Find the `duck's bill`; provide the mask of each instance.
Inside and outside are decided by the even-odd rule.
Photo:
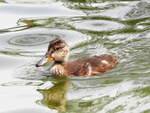
[[[54,58],[50,57],[45,57],[45,56],[39,60],[36,65],[36,67],[38,67],[42,66],[47,63],[50,62],[54,61]]]

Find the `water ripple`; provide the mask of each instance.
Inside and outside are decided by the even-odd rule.
[[[76,0],[78,1],[68,0],[51,1],[43,0],[39,1],[31,0],[21,0],[23,1],[15,0],[14,1],[4,0],[9,3],[0,4],[1,19],[0,42],[0,53],[3,54],[1,58],[1,64],[4,70],[1,70],[1,77],[0,86],[2,89],[0,97],[1,101],[0,107],[4,109],[9,109],[14,106],[15,101],[18,108],[22,105],[24,107],[29,104],[24,104],[26,99],[30,103],[34,102],[40,104],[50,107],[50,103],[54,105],[53,108],[58,108],[58,105],[62,105],[63,109],[66,109],[66,113],[75,113],[79,112],[84,113],[108,113],[113,113],[117,112],[122,113],[138,112],[145,113],[149,113],[150,99],[150,86],[149,88],[150,78],[149,76],[150,72],[149,64],[150,52],[150,31],[149,26],[150,20],[149,1],[143,0],[98,0]],[[45,52],[49,41],[57,38],[62,38],[71,46],[71,59],[77,59],[81,57],[105,54],[110,54],[119,56],[119,63],[117,67],[103,74],[90,77],[69,77],[72,87],[68,91],[68,82],[64,80],[64,86],[61,80],[55,80],[48,71],[52,64],[36,69],[35,64]],[[35,93],[40,93],[43,95],[43,99],[39,98],[38,101]],[[24,90],[30,87],[34,87],[34,90]],[[10,78],[5,83],[6,77]],[[44,89],[40,90],[38,88],[39,86]],[[5,105],[4,103],[10,104],[10,106]],[[40,3],[47,4],[41,6]],[[34,95],[30,93],[34,91]],[[5,101],[9,99],[9,103]],[[5,59],[6,55],[10,57],[6,58]],[[44,84],[48,82],[51,84]],[[33,98],[35,99],[31,102],[30,102]],[[64,96],[67,94],[67,98]],[[39,107],[43,108],[45,107],[41,106]],[[16,88],[12,90],[13,87]],[[35,91],[36,88],[38,92]]]
[[[124,25],[122,25],[119,23],[111,21],[101,20],[83,20],[81,21],[76,21],[68,23],[70,24],[76,28],[77,29],[87,30],[94,31],[108,31],[120,29],[124,27]]]
[[[21,55],[26,56],[25,54],[28,53],[30,53],[31,56],[35,56],[36,51],[37,53],[42,51],[46,51],[47,46],[49,41],[54,39],[57,38],[61,38],[65,40],[70,46],[70,47],[74,47],[74,46],[86,41],[86,40],[90,40],[90,36],[85,35],[79,32],[74,31],[70,30],[56,29],[50,29],[46,28],[36,29],[32,28],[34,29],[26,30],[18,32],[15,32],[3,34],[0,35],[0,49],[1,53],[7,53],[11,52],[12,56],[13,55],[12,50],[15,54],[15,52]]]
[[[57,36],[49,34],[27,34],[25,35],[21,35],[14,37],[11,38],[8,42],[8,43],[13,45],[28,46],[37,46],[38,44],[38,46],[46,43],[52,39],[52,37],[57,37]]]

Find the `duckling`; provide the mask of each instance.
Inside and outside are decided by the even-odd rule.
[[[115,67],[118,63],[118,57],[110,55],[104,54],[106,55],[99,56],[95,56],[82,58],[72,61],[68,61],[68,59],[70,52],[68,44],[63,40],[61,39],[56,39],[49,42],[49,44],[48,49],[46,53],[42,59],[37,62],[36,67],[40,67],[49,62],[54,62],[50,70],[50,72],[52,75],[61,76],[68,76],[72,75],[77,76],[91,76],[103,73]]]

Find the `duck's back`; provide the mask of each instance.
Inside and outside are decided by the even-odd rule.
[[[116,65],[118,62],[118,58],[116,56],[108,55],[104,55],[100,56],[94,56],[86,58],[84,58],[68,62],[67,62],[63,64],[66,71],[68,75],[83,76],[90,76],[98,74],[103,73],[111,69],[116,66]]]

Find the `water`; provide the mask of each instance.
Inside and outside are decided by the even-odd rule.
[[[57,1],[41,0],[40,1],[34,0],[0,0],[0,76],[0,113],[34,113],[32,112],[41,113],[103,113],[150,113],[150,51],[150,4],[149,0],[75,0],[61,0]],[[109,54],[119,56],[120,60],[118,66],[114,69],[100,76],[88,77],[77,77],[61,78],[47,77],[50,76],[48,71],[49,65],[38,69],[34,66],[35,64],[45,52],[49,41],[56,38],[62,38],[71,46],[71,54],[70,59],[75,59],[86,56]]]

